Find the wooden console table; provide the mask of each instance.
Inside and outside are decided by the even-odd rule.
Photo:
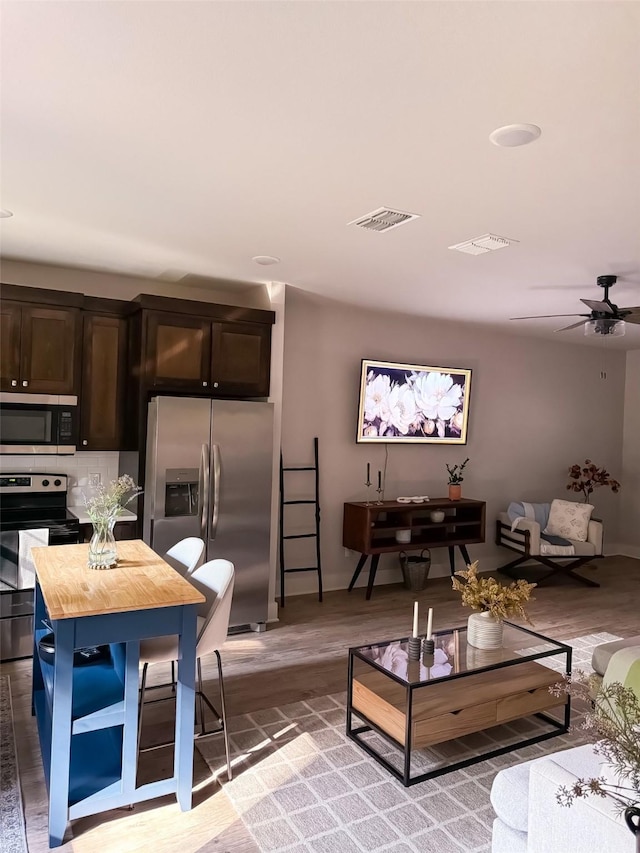
[[[50,848],[62,845],[68,820],[174,793],[182,811],[192,808],[194,692],[197,606],[205,597],[142,541],[119,542],[117,567],[103,571],[87,568],[88,545],[68,545],[33,548],[32,553],[36,569],[33,698],[48,793]],[[179,635],[174,758],[172,776],[137,786],[137,744],[139,640],[174,634]],[[84,665],[76,665],[74,650],[108,644],[109,655]],[[53,663],[39,656],[39,641],[52,630],[56,641]]]
[[[380,556],[381,554],[420,549],[448,547],[451,576],[455,570],[455,547],[458,547],[466,564],[471,563],[466,545],[485,542],[485,502],[465,498],[455,501],[444,498],[437,498],[421,504],[387,501],[380,503],[348,502],[344,504],[343,527],[343,546],[361,555],[348,588],[351,591],[367,561],[371,557],[366,598],[370,599]],[[411,541],[407,543],[397,543],[395,536],[396,530],[411,530]],[[431,521],[430,513],[435,510],[442,510],[446,515],[441,522]]]

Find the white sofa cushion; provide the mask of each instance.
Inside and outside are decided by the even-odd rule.
[[[594,508],[591,504],[573,502],[554,499],[552,502],[548,521],[544,533],[584,543],[587,539],[589,527],[589,521]]]
[[[563,785],[569,787],[575,783],[576,777],[598,777],[601,773],[600,758],[594,754],[591,744],[551,755],[543,759],[533,762],[530,771],[528,853],[549,853],[553,851],[564,853],[635,853],[635,839],[626,826],[624,819],[618,813],[616,804],[611,798],[594,796],[577,800],[569,807],[560,805],[556,798],[557,789]]]

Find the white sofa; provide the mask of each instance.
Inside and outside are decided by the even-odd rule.
[[[595,796],[575,801],[570,807],[560,805],[555,796],[561,785],[570,786],[578,779],[601,776],[601,760],[589,744],[558,752],[501,770],[494,780],[491,792],[491,802],[497,816],[493,824],[492,853],[636,853],[636,841],[612,799]]]

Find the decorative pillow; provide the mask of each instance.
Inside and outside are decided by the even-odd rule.
[[[594,506],[589,504],[554,499],[551,504],[548,521],[544,533],[583,542],[587,540],[589,522]]]

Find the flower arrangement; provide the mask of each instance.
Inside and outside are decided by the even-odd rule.
[[[578,464],[573,465],[567,470],[571,481],[566,485],[566,489],[583,494],[583,501],[587,503],[594,489],[598,487],[605,486],[611,488],[612,492],[617,493],[622,485],[616,480],[612,478],[604,467],[597,467],[591,460],[586,459],[583,468]]]
[[[91,522],[95,525],[108,520],[117,518],[121,513],[124,507],[136,498],[142,491],[130,475],[122,475],[116,480],[111,482],[108,489],[101,483],[96,488],[96,494],[90,499],[85,498],[86,509]]]
[[[640,805],[640,698],[632,688],[623,686],[619,681],[600,686],[595,702],[591,701],[595,685],[594,677],[578,671],[573,677],[567,677],[549,689],[556,697],[568,693],[587,702],[592,709],[587,713],[580,727],[594,746],[594,752],[604,758],[617,778],[614,783],[602,777],[585,779],[579,778],[571,787],[563,786],[559,788],[556,797],[560,805],[570,806],[575,800],[593,795],[612,798],[622,810]]]
[[[456,485],[463,482],[463,472],[469,460],[468,456],[460,465],[456,464],[452,466],[452,467],[445,463],[449,477],[448,482],[449,485]]]
[[[469,607],[480,612],[488,612],[494,619],[499,621],[512,616],[518,616],[528,623],[532,624],[524,608],[524,604],[531,599],[531,593],[536,584],[527,582],[522,579],[514,581],[507,586],[491,577],[479,577],[477,573],[478,569],[478,560],[467,566],[467,571],[458,571],[452,579],[453,588],[461,593],[463,606]],[[458,577],[464,578],[465,584]]]

